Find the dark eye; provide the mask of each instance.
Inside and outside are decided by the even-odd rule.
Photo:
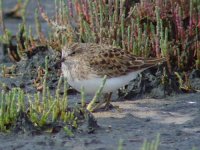
[[[68,55],[71,56],[75,55],[75,51],[73,51],[73,52]]]

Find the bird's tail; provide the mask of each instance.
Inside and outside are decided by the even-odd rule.
[[[142,60],[144,61],[144,65],[143,66],[144,68],[148,68],[156,65],[164,63],[166,60],[166,58],[150,58]]]

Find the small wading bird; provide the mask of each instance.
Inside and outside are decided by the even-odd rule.
[[[105,107],[109,106],[112,92],[128,84],[132,80],[136,78],[138,74],[146,69],[164,61],[164,58],[145,59],[141,57],[137,57],[126,51],[122,49],[112,46],[100,44],[90,43],[76,43],[69,46],[65,46],[62,50],[62,65],[61,67],[63,75],[67,78],[68,83],[75,89],[80,92],[83,86],[86,94],[93,94],[97,91],[101,84],[104,76],[106,75],[107,79],[102,91],[103,94],[105,94],[105,100],[100,102],[101,104],[106,103]]]

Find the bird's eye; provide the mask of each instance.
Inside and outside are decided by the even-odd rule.
[[[69,56],[73,56],[75,53],[75,51],[74,51],[70,53]]]

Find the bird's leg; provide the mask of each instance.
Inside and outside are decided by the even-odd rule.
[[[101,108],[101,106],[107,101],[104,99],[102,100],[100,100],[94,107],[93,105],[92,111],[95,111]]]
[[[106,110],[110,108],[111,107],[112,108],[113,107],[111,103],[111,100],[112,92],[108,93],[107,92],[104,96],[104,98],[105,106],[104,106]]]
[[[102,108],[105,108],[107,111],[109,108],[113,108],[112,107],[111,103],[110,105],[112,92],[110,93],[106,93],[104,96],[103,100],[101,100],[98,104],[93,107],[93,111],[97,110],[98,109],[103,107],[101,107],[105,102],[105,106]]]

